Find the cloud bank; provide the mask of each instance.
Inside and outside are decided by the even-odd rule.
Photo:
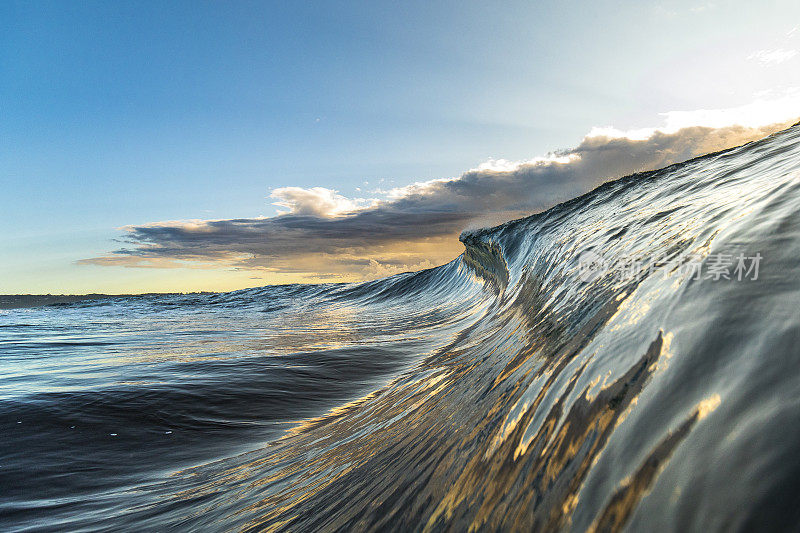
[[[80,260],[81,264],[162,268],[191,266],[200,268],[225,266],[280,275],[274,279],[313,282],[331,280],[350,281],[370,279],[405,271],[430,267],[454,259],[463,249],[456,236],[464,229],[491,225],[539,211],[588,191],[606,180],[643,170],[654,169],[710,152],[736,146],[790,126],[793,121],[761,126],[732,125],[715,127],[701,125],[623,132],[610,128],[593,130],[577,147],[526,161],[492,160],[457,177],[417,183],[390,191],[384,199],[349,199],[328,188],[285,187],[274,190],[270,196],[283,211],[274,217],[159,222],[124,227],[123,247],[104,256]],[[668,117],[675,123],[683,124],[691,119],[684,115]],[[718,113],[704,112],[708,120],[719,120]]]

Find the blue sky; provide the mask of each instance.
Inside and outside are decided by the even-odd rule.
[[[492,157],[519,161],[577,145],[593,127],[611,125],[624,129],[659,126],[666,111],[737,108],[760,98],[778,97],[800,86],[799,32],[800,6],[796,1],[742,2],[509,2],[502,4],[463,2],[3,2],[0,6],[0,227],[0,292],[65,292],[227,289],[270,282],[229,264],[198,268],[132,268],[75,263],[116,249],[121,226],[191,219],[230,219],[277,215],[270,190],[288,187],[333,189],[346,197],[385,198],[385,190],[435,178],[455,177]]]

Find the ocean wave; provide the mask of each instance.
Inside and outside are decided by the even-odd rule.
[[[625,177],[542,213],[493,228],[463,233],[464,255],[444,266],[366,283],[268,287],[223,294],[122,297],[0,314],[2,358],[9,372],[0,381],[0,421],[8,434],[0,446],[1,522],[8,527],[41,529],[384,530],[716,530],[779,529],[797,524],[800,424],[800,335],[798,257],[800,253],[800,129],[800,124],[760,141],[658,170]]]

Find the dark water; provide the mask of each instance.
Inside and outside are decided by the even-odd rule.
[[[358,285],[270,287],[217,295],[122,297],[58,306],[0,312],[0,429],[0,527],[4,530],[212,530],[557,530],[708,531],[797,529],[800,514],[800,126],[757,143],[607,184],[587,195],[530,218],[463,236],[467,251],[447,266]],[[758,275],[713,279],[720,256],[761,257]],[[589,250],[608,267],[588,277],[579,260]],[[626,274],[617,265],[639,265]]]

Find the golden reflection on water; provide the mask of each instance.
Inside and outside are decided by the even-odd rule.
[[[325,528],[351,527],[358,516],[358,528],[378,528],[399,514],[423,518],[426,530],[437,530],[448,524],[460,524],[466,529],[556,530],[568,524],[583,482],[616,427],[623,421],[655,371],[672,335],[658,334],[644,354],[628,370],[598,389],[599,376],[583,380],[590,357],[577,357],[590,344],[598,325],[615,319],[627,298],[613,298],[564,344],[554,342],[560,327],[518,312],[520,303],[530,304],[535,297],[523,290],[498,315],[501,327],[481,331],[481,327],[429,357],[416,371],[402,376],[380,390],[332,410],[324,416],[303,421],[263,453],[228,469],[211,483],[176,495],[180,498],[193,498],[244,483],[230,499],[243,502],[233,514],[245,518],[242,529],[272,530],[323,527],[316,517],[326,517]],[[579,383],[582,389],[569,404],[565,403]],[[479,372],[488,365],[496,375]],[[566,382],[562,379],[569,368],[573,368]],[[555,403],[550,399],[550,391],[557,392]],[[556,352],[546,352],[551,346],[560,346]],[[506,353],[519,354],[509,361]]]

